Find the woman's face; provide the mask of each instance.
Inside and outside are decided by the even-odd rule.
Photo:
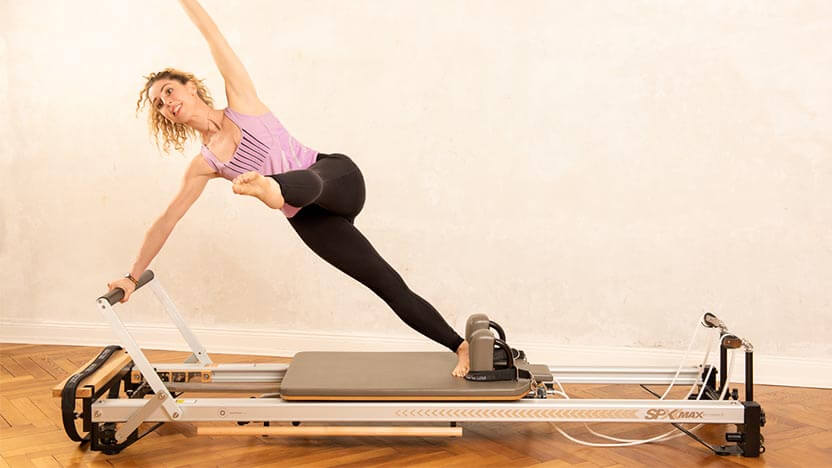
[[[170,121],[176,123],[186,123],[195,109],[195,86],[189,81],[186,86],[176,80],[168,79],[163,79],[155,82],[150,88],[148,93],[153,107],[155,111],[159,112]]]

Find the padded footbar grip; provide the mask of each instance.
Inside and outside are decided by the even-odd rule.
[[[106,294],[98,298],[98,300],[104,299],[108,301],[110,305],[113,305],[120,301],[124,296],[124,291],[120,288],[115,288]],[[154,279],[154,273],[150,270],[146,270],[138,279],[138,284],[136,290],[140,289],[143,286],[149,282]]]

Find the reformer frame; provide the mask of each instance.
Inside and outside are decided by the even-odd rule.
[[[123,297],[123,291],[117,289],[98,299],[97,306],[118,337],[122,347],[109,347],[76,374],[54,388],[53,395],[62,397],[65,429],[72,439],[109,454],[117,453],[167,422],[228,421],[228,427],[198,427],[198,435],[269,435],[319,437],[345,435],[458,437],[462,435],[461,422],[607,422],[670,423],[717,454],[755,457],[764,452],[763,439],[759,429],[765,424],[765,416],[759,404],[753,401],[752,345],[728,331],[724,323],[711,314],[704,315],[703,326],[721,329],[719,370],[706,366],[672,367],[602,367],[546,366],[559,383],[639,384],[644,385],[675,384],[698,387],[703,399],[672,400],[622,399],[564,399],[546,398],[554,393],[553,382],[533,382],[527,395],[512,401],[376,401],[286,401],[280,398],[280,385],[291,364],[217,364],[212,361],[206,349],[192,332],[152,271],[148,270],[141,276],[137,290],[148,283],[192,351],[191,357],[182,364],[151,364],[112,307]],[[726,385],[728,349],[744,348],[746,360],[745,400],[740,402],[736,388],[720,399]],[[726,432],[726,440],[734,445],[711,445],[681,426],[687,424],[736,424],[737,432]],[[265,393],[259,398],[181,398],[183,392],[226,392]],[[439,423],[432,426],[298,426],[307,423]],[[80,418],[85,436],[79,436],[75,424]],[[270,422],[291,422],[292,426],[273,427]],[[139,434],[141,423],[153,423],[151,428]],[[82,413],[74,413],[76,400],[80,400]],[[262,422],[262,426],[244,426],[251,422]],[[119,398],[121,387],[128,398]]]

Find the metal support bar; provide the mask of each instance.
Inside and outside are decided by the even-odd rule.
[[[273,393],[280,388],[280,383],[275,384],[271,383],[244,383],[230,382],[228,383],[166,383],[168,390],[172,392],[228,392],[252,394],[253,393]]]
[[[193,358],[204,366],[212,365],[212,361],[207,353],[206,349],[189,328],[173,302],[162,287],[157,278],[149,284],[160,302],[164,305],[165,309],[194,354],[187,362],[193,362]]]
[[[753,401],[753,351],[747,349],[745,353],[745,401],[749,402]]]
[[[139,400],[145,404],[138,409],[127,419],[126,423],[120,426],[116,433],[116,443],[124,443],[131,433],[138,428],[145,419],[160,408],[165,398],[165,394],[160,393],[149,399]]]
[[[175,420],[182,412],[161,380],[155,372],[144,354],[138,345],[132,337],[124,324],[106,299],[101,298],[97,302],[102,313],[109,323],[121,342],[123,348],[127,351],[134,363],[134,366],[139,369],[156,395],[163,394],[165,395],[162,405],[168,414]]]
[[[322,437],[345,436],[376,436],[387,437],[391,436],[406,437],[462,437],[462,427],[446,427],[414,426],[410,427],[398,426],[317,426],[295,427],[234,427],[213,426],[209,427],[197,427],[197,435],[247,435],[251,436],[264,435],[287,437]]]
[[[719,377],[719,381],[720,385],[717,393],[721,395],[724,388],[730,383],[727,382],[728,374],[727,353],[727,349],[721,338],[720,340],[720,360]]]
[[[676,375],[678,367],[607,367],[571,366],[547,366],[554,378],[562,384],[573,383],[630,384],[670,384]],[[702,369],[698,366],[691,366],[681,368],[675,381],[676,385],[693,385],[702,383]]]

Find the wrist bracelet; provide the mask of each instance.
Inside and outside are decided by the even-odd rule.
[[[132,275],[133,274],[127,273],[129,274],[125,275],[125,278],[129,279],[130,281],[134,283],[134,286],[138,287],[138,280],[135,279]]]

